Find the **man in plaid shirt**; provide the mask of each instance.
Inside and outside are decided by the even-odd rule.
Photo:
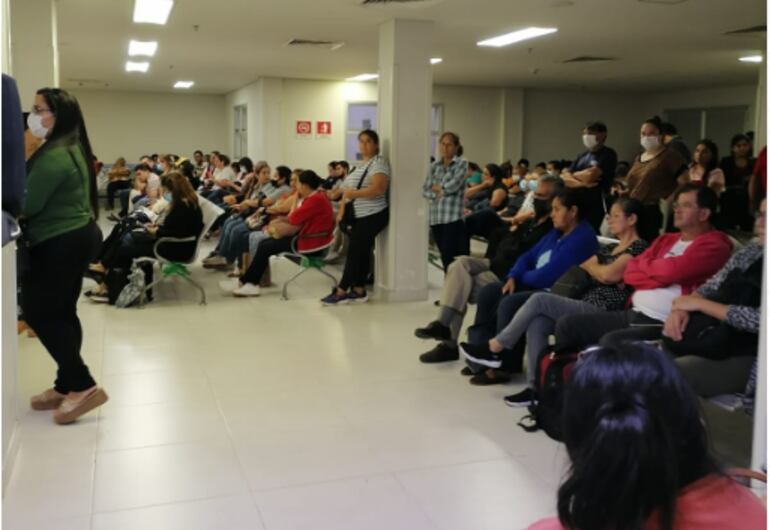
[[[446,131],[440,138],[439,149],[442,157],[432,164],[423,187],[423,196],[430,201],[429,221],[433,237],[440,251],[442,262],[445,272],[456,256],[469,254],[469,239],[466,233],[463,218],[463,204],[468,165],[467,161],[461,158],[463,151],[458,135]]]

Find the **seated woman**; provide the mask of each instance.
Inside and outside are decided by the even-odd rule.
[[[154,248],[158,239],[165,237],[184,238],[198,236],[203,228],[203,218],[197,195],[186,177],[177,172],[172,172],[164,176],[162,184],[164,198],[169,204],[165,217],[158,220],[156,224],[145,223],[142,230],[133,230],[125,233],[116,245],[108,252],[103,253],[101,261],[101,272],[107,273],[110,269],[117,268],[128,269],[136,257],[154,256]],[[196,241],[184,243],[175,243],[161,244],[158,250],[161,255],[170,260],[187,260],[195,252]],[[97,289],[91,292],[91,300],[99,302],[107,302],[107,287],[103,282]]]
[[[322,179],[312,171],[305,171],[299,176],[298,191],[299,202],[286,219],[280,218],[271,223],[268,231],[272,238],[261,242],[251,264],[246,272],[240,279],[238,287],[233,290],[233,295],[241,297],[256,296],[260,294],[259,282],[268,266],[270,257],[291,250],[293,237],[298,234],[297,250],[301,252],[311,252],[315,249],[323,248],[332,241],[335,222],[332,206],[327,196],[321,188]]]
[[[593,256],[579,265],[591,278],[584,284],[584,292],[579,299],[572,299],[550,293],[538,293],[533,295],[516,313],[511,321],[484,345],[475,345],[465,356],[473,362],[491,368],[498,368],[503,364],[511,364],[503,356],[511,353],[518,342],[526,333],[527,371],[528,388],[504,399],[509,406],[529,406],[533,401],[538,356],[548,347],[548,336],[554,333],[557,318],[567,314],[620,310],[624,309],[632,290],[623,283],[623,275],[626,267],[631,258],[639,255],[648,247],[648,243],[639,237],[636,227],[644,209],[642,203],[634,199],[622,198],[616,201],[611,208],[608,220],[611,233],[620,242],[603,247]]]
[[[251,230],[261,229],[261,226],[247,223],[247,219],[261,207],[270,207],[282,196],[291,191],[289,184],[292,170],[285,166],[277,166],[272,180],[252,191],[252,198],[244,199],[241,203],[231,206],[231,217],[224,221],[219,241],[215,249],[203,262],[203,266],[207,268],[232,268],[236,257],[229,251],[235,244],[244,249],[244,244],[234,243],[236,241],[248,241],[248,235]],[[261,168],[258,176],[259,180],[263,178],[265,168]]]
[[[664,352],[642,342],[618,348],[602,348],[586,353],[578,363],[567,386],[562,419],[564,441],[571,465],[558,491],[557,507],[559,516],[542,520],[531,526],[528,530],[595,530],[618,529],[675,530],[737,530],[766,528],[766,507],[752,492],[721,472],[710,455],[707,434],[700,414],[698,401],[676,367]]]
[[[115,198],[116,194],[119,190],[128,189],[131,187],[130,177],[131,173],[131,169],[127,167],[125,158],[119,157],[115,162],[108,172],[107,197],[108,209],[112,210],[114,207]]]
[[[505,207],[507,198],[507,190],[502,181],[504,175],[502,169],[497,164],[487,164],[484,169],[482,175],[482,183],[478,185],[468,188],[465,192],[466,203],[465,208],[469,211],[477,211],[486,208],[491,208],[496,211]]]
[[[479,291],[477,311],[474,324],[469,330],[469,343],[460,343],[460,350],[472,357],[481,349],[486,350],[486,343],[509,323],[518,310],[536,291],[550,288],[558,278],[573,266],[582,263],[597,252],[598,245],[595,233],[578,205],[579,193],[569,189],[560,189],[552,200],[551,217],[554,228],[531,249],[519,258],[509,272],[505,282],[496,282],[485,286]],[[501,383],[509,380],[512,372],[521,370],[524,344],[519,344],[515,352],[504,356],[508,361],[501,366],[501,370],[482,372],[473,377],[470,383],[480,385]]]
[[[766,201],[762,200],[755,224],[758,238],[732,256],[722,269],[692,294],[674,299],[671,312],[666,321],[663,332],[665,348],[677,356],[676,361],[698,395],[705,397],[742,392],[749,378],[749,373],[756,361],[761,313],[762,272],[765,234]]]
[[[718,166],[718,150],[715,143],[707,139],[703,139],[697,144],[693,153],[693,161],[689,166],[678,178],[679,185],[683,185],[691,182],[695,183],[699,183],[710,187],[719,195],[725,190],[725,176],[722,170]]]

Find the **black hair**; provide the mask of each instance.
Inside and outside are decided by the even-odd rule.
[[[554,194],[554,198],[558,198],[560,203],[566,208],[570,210],[573,206],[577,208],[577,216],[578,220],[582,220],[585,216],[583,205],[581,199],[582,198],[581,194],[578,190],[567,188],[561,188]]]
[[[337,166],[338,162],[334,160],[332,160],[326,165],[329,167],[335,168]]]
[[[193,164],[190,160],[185,160],[179,164],[178,168],[180,173],[190,180],[194,179],[194,174],[195,168]]]
[[[699,208],[704,209],[708,209],[710,212],[710,220],[713,221],[717,211],[719,203],[719,199],[715,191],[709,187],[693,183],[688,183],[679,187],[674,194],[674,201],[676,202],[681,194],[692,192],[696,192],[696,202]]]
[[[559,177],[546,174],[538,178],[540,183],[552,184],[555,186],[560,186],[563,180]]]
[[[290,182],[292,171],[288,166],[280,165],[275,168],[275,170],[278,174],[280,179],[284,181],[287,185]]]
[[[200,150],[195,150],[193,154],[194,155],[200,154],[202,157],[204,153]]]
[[[216,153],[217,158],[219,158],[225,166],[227,166],[231,164],[231,160],[228,156],[224,154]]]
[[[304,170],[299,174],[298,179],[299,183],[304,184],[315,190],[321,186],[322,180],[314,171],[310,170]]]
[[[346,160],[336,161],[336,166],[340,166],[345,169],[346,172],[349,172],[350,168],[349,164]]]
[[[525,158],[522,158],[518,160],[517,165],[523,165],[528,168],[530,163],[529,160]]]
[[[488,163],[485,167],[489,173],[494,180],[496,184],[502,183],[504,176],[504,172],[501,166],[492,163]]]
[[[730,145],[731,149],[738,143],[742,141],[746,141],[751,145],[752,141],[747,134],[739,133],[737,134],[736,134],[732,137]]]
[[[159,153],[153,153],[150,157],[155,161],[156,161],[159,155],[157,154]]]
[[[653,125],[662,135],[662,127],[663,123],[660,117],[658,116],[654,116],[652,117],[647,119],[642,123],[644,124],[648,124]]]
[[[378,146],[379,146],[379,137],[377,133],[373,130],[369,129],[365,129],[358,134],[358,139],[360,139],[362,135],[363,136],[367,136],[370,140]]]
[[[600,121],[591,121],[585,124],[584,130],[585,129],[592,132],[604,133],[609,132],[605,123]]]
[[[252,173],[254,169],[254,165],[252,160],[248,157],[243,157],[238,161],[239,166],[243,166],[245,169],[246,173]]]
[[[77,99],[65,90],[57,88],[42,88],[35,93],[44,98],[48,107],[55,117],[55,123],[45,143],[28,161],[28,168],[37,158],[37,154],[58,146],[78,145],[86,162],[86,168],[88,181],[89,201],[94,217],[98,218],[99,211],[98,200],[98,193],[95,168],[92,162],[94,156],[81,109]]]
[[[471,171],[475,172],[479,172],[482,170],[481,169],[477,163],[473,162],[468,162],[468,167]]]
[[[151,159],[153,158],[149,155],[143,155],[138,159],[141,160],[148,158]]]
[[[561,161],[557,160],[551,160],[546,164],[550,164],[552,165],[557,169],[555,170],[560,171],[562,169],[562,165]]]
[[[540,168],[545,170],[546,168],[546,163],[544,162],[540,162],[535,165],[536,168]]]
[[[499,167],[501,170],[503,174],[503,178],[509,178],[512,176],[513,170],[513,166],[511,162],[509,161],[504,161]]]
[[[462,156],[464,152],[464,148],[461,144],[459,135],[455,133],[447,131],[442,134],[439,140],[440,141],[444,139],[444,137],[450,137],[457,148],[457,156]]]
[[[709,453],[706,433],[702,422],[697,399],[672,360],[661,350],[643,343],[607,344],[609,345],[586,353],[578,363],[566,388],[562,420],[564,440],[571,463],[567,476],[558,491],[558,515],[563,526],[583,530],[642,529],[654,512],[658,514],[657,528],[673,530],[677,497],[685,486],[718,470]]]
[[[618,197],[612,205],[618,205],[625,216],[628,217],[635,215],[637,219],[635,227],[639,236],[646,241],[651,241],[656,238],[654,234],[643,234],[639,231],[647,224],[643,222],[643,218],[645,215],[645,209],[643,203],[637,199],[628,197]]]
[[[134,171],[141,171],[152,172],[151,168],[148,164],[144,163],[139,163],[139,164],[135,166]]]
[[[676,127],[672,123],[668,122],[662,122],[659,128],[662,135],[673,136],[678,135],[678,131]]]
[[[708,166],[704,168],[703,180],[705,184],[708,184],[708,177],[711,172],[718,167],[719,163],[719,157],[718,148],[716,144],[712,140],[708,139],[703,139],[696,143],[696,149],[698,145],[702,145],[706,147],[711,153],[711,159],[709,162]]]

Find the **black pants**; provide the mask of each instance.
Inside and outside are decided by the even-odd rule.
[[[129,190],[132,186],[130,181],[126,180],[116,180],[110,181],[107,185],[107,200],[109,209],[113,209],[114,207],[116,193],[121,190]]]
[[[249,267],[245,273],[241,278],[241,283],[249,283],[258,285],[269,265],[269,258],[274,255],[277,255],[283,252],[291,251],[291,245],[292,237],[285,237],[278,239],[268,239],[264,240],[258,245],[256,253]]]
[[[606,214],[603,192],[598,186],[594,188],[589,188],[581,190],[581,198],[582,206],[585,212],[584,217],[592,226],[598,235],[599,231]]]
[[[101,260],[102,264],[106,269],[121,268],[129,269],[134,259],[140,257],[150,257],[154,256],[154,247],[156,242],[156,238],[145,232],[128,232],[120,235],[120,239],[114,242],[102,255]]]
[[[639,235],[647,241],[651,242],[660,235],[660,232],[663,225],[663,215],[660,210],[660,206],[657,204],[646,204],[643,209],[642,218],[638,220],[637,228]]]
[[[465,218],[465,226],[468,236],[479,236],[488,239],[493,230],[506,224],[492,207],[473,213]]]
[[[49,239],[30,248],[29,269],[22,281],[22,300],[24,316],[58,366],[55,390],[62,394],[86,390],[96,384],[80,354],[83,332],[77,313],[77,302],[82,286],[83,275],[88,265],[95,256],[101,242],[101,234],[95,223],[91,222],[86,226]]]
[[[388,210],[368,216],[356,219],[349,237],[349,245],[343,275],[338,287],[346,291],[352,288],[364,288],[370,269],[371,254],[374,247],[376,236],[388,225]]]
[[[558,319],[555,329],[556,344],[559,349],[566,349],[578,351],[595,344],[608,345],[631,341],[657,340],[661,337],[663,323],[650,318],[635,310],[623,310],[588,314],[581,314],[567,315]]]
[[[445,272],[456,256],[469,254],[469,241],[463,220],[458,220],[451,223],[432,225],[431,229],[434,240],[439,249],[443,266]]]

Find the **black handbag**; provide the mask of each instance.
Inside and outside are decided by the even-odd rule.
[[[553,285],[550,292],[557,295],[573,299],[581,299],[592,286],[594,281],[590,274],[579,266],[576,265],[571,268],[560,277]]]
[[[351,235],[356,219],[353,205],[354,201],[350,201],[344,205],[344,210],[342,218],[339,224],[339,227],[342,232],[347,235]],[[360,190],[372,163],[371,161],[367,166],[362,175],[356,188],[356,190]]]

